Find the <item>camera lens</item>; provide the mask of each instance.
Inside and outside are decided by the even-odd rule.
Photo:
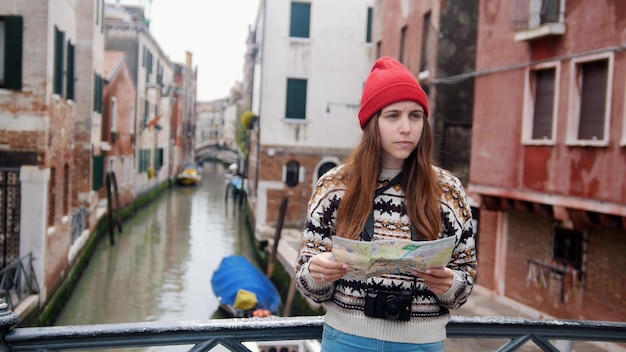
[[[399,302],[395,299],[389,299],[385,304],[384,310],[386,319],[391,320],[397,320],[399,317],[402,311],[402,306],[400,302]]]

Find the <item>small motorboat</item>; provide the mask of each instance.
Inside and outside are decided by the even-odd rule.
[[[281,301],[280,294],[272,282],[256,267],[244,256],[236,255],[224,257],[218,268],[213,274],[211,282],[214,293],[220,304],[220,308],[232,317],[252,317],[250,316],[262,317],[277,314]]]
[[[184,164],[181,172],[177,176],[176,180],[179,185],[186,186],[190,186],[197,185],[201,180],[200,167],[198,163],[193,162],[189,162]]]

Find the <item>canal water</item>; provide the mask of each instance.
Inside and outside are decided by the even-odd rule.
[[[217,269],[223,257],[233,254],[242,254],[252,258],[252,253],[245,224],[244,213],[232,198],[225,197],[225,176],[228,168],[220,163],[206,162],[202,168],[202,183],[193,187],[174,186],[124,222],[122,233],[116,233],[115,244],[111,245],[106,236],[99,243],[89,264],[55,323],[56,326],[73,325],[162,321],[197,320],[220,318],[224,317],[218,309],[218,303],[210,284],[213,271]],[[176,349],[155,347],[144,351],[171,351]],[[143,351],[140,349],[128,349],[128,351]]]

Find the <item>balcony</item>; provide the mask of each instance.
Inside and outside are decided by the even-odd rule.
[[[516,31],[514,38],[516,42],[529,41],[549,36],[560,35],[565,34],[566,29],[564,16],[565,6],[565,0],[516,0],[514,10],[513,17],[511,21],[513,29]]]

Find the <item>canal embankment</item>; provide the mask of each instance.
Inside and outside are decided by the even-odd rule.
[[[17,326],[47,326],[52,325],[68,299],[81,276],[84,270],[89,264],[90,260],[97,245],[102,240],[108,239],[109,233],[109,227],[115,225],[110,223],[105,207],[97,207],[97,223],[93,231],[86,236],[85,244],[79,252],[75,254],[70,269],[56,290],[42,308],[39,307],[39,300],[34,297],[23,302],[15,311],[21,320]],[[151,191],[137,197],[135,201],[127,206],[120,210],[120,216],[122,221],[129,219],[138,211],[150,203],[173,185],[173,181],[166,181],[157,186]]]

